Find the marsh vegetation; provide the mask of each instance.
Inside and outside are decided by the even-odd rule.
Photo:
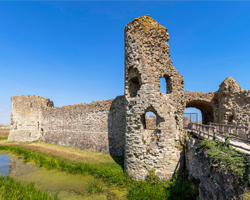
[[[84,150],[37,142],[29,143],[15,143],[1,142],[0,150],[10,152],[17,156],[26,162],[32,162],[40,169],[59,174],[62,176],[64,174],[70,175],[74,177],[81,177],[85,182],[80,190],[74,191],[84,199],[92,198],[91,199],[99,198],[108,199],[129,199],[133,200],[140,199],[179,199],[188,200],[194,199],[198,194],[198,187],[199,181],[193,179],[189,180],[187,171],[182,171],[175,174],[172,179],[165,182],[161,181],[152,170],[145,181],[136,181],[131,179],[123,170],[123,157],[117,157],[106,154]],[[48,175],[44,175],[45,179],[49,179]],[[40,178],[37,174],[38,179],[41,179],[42,173],[40,173]],[[85,179],[87,177],[90,179]]]

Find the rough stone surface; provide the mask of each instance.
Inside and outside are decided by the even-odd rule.
[[[185,91],[185,95],[186,107],[194,107],[201,110],[202,116],[202,120],[203,124],[207,124],[210,122],[225,124],[234,124],[242,126],[250,126],[250,90],[244,90],[240,86],[237,81],[236,81],[231,77],[227,77],[220,85],[218,91],[206,93]]]
[[[236,186],[236,180],[233,174],[224,172],[226,171],[221,170],[217,167],[210,168],[210,158],[202,148],[198,153],[195,149],[198,145],[198,140],[194,138],[187,138],[186,149],[185,153],[186,167],[189,171],[189,175],[197,179],[200,179],[199,189],[199,193],[198,200],[217,200],[236,199],[240,199],[240,195],[244,192],[243,188]]]
[[[126,125],[125,148],[125,169],[131,177],[138,179],[145,179],[149,169],[155,169],[155,172],[160,178],[165,179],[171,177],[178,167],[181,157],[181,151],[176,147],[182,130],[182,115],[185,107],[184,90],[183,92],[184,85],[183,76],[179,76],[178,72],[174,67],[170,58],[168,41],[169,37],[167,29],[159,24],[148,15],[132,20],[125,28],[125,87],[126,109]],[[149,111],[156,115],[156,130],[147,129],[145,122],[145,113]],[[166,80],[167,86],[167,94],[162,93],[160,89],[160,80],[163,76]]]
[[[42,110],[46,108],[50,108],[54,106],[53,102],[51,101],[47,98],[38,96],[22,95],[18,95],[16,96],[12,96],[11,99],[11,114],[10,133],[8,139],[8,141],[14,142],[18,142],[33,141],[38,140],[41,138],[41,134]]]
[[[219,123],[226,124],[235,124],[243,126],[250,126],[250,90],[246,90],[244,91],[236,81],[231,77],[227,77],[220,85],[219,90],[217,91],[213,100],[213,107],[215,111],[214,116],[214,121]]]
[[[214,97],[214,93],[212,92],[206,93],[190,91],[185,91],[184,94],[185,94],[186,108],[193,107],[194,107],[200,110],[202,114],[202,122],[203,124],[207,124],[210,122],[214,122],[214,117],[212,101]]]
[[[36,96],[22,96],[18,95],[12,97],[11,129],[8,141],[32,141],[40,139],[42,141],[50,143],[97,151],[106,153],[110,153],[113,155],[124,155],[124,143],[125,123],[124,96],[118,96],[117,98],[104,101],[98,101],[87,104],[81,104],[59,107],[53,107],[53,102],[47,98],[43,98]]]

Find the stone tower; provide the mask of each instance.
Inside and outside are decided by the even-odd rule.
[[[180,165],[182,156],[181,148],[178,146],[182,128],[182,115],[185,108],[184,89],[184,81],[183,76],[179,76],[178,72],[174,67],[170,58],[168,41],[169,35],[166,28],[159,24],[148,15],[134,19],[125,26],[125,84],[126,112],[125,160],[125,169],[131,177],[138,179],[145,179],[149,170],[154,170],[156,174],[162,179],[170,178]],[[148,129],[145,118],[145,112],[153,112],[156,116],[156,129]],[[160,78],[165,78],[167,85],[167,93],[162,93],[160,87]]]

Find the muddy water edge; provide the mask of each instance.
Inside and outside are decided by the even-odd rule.
[[[113,186],[108,187],[103,181],[97,180],[91,175],[76,175],[70,174],[56,170],[49,170],[37,167],[33,161],[26,161],[21,158],[14,155],[8,152],[0,151],[0,175],[9,175],[16,178],[18,180],[25,182],[34,182],[37,188],[43,190],[47,190],[53,192],[59,192],[59,198],[63,200],[72,200],[91,199],[96,200],[115,199],[119,200],[122,199],[126,199],[127,192],[126,188],[122,188]],[[97,192],[93,194],[89,194],[87,190],[87,185],[95,182],[99,182],[97,183],[103,188],[103,192]]]

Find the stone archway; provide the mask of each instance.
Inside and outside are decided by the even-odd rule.
[[[214,97],[214,93],[211,92],[207,93],[197,92],[193,92],[185,91],[186,108],[193,107],[200,110],[202,115],[202,122],[203,124],[207,124],[210,122],[214,122],[214,112],[213,107],[211,102]]]
[[[213,115],[213,111],[212,104],[209,102],[201,100],[194,100],[186,103],[186,108],[193,107],[200,110],[202,115],[202,124],[209,124],[209,122],[213,122],[214,120]]]

